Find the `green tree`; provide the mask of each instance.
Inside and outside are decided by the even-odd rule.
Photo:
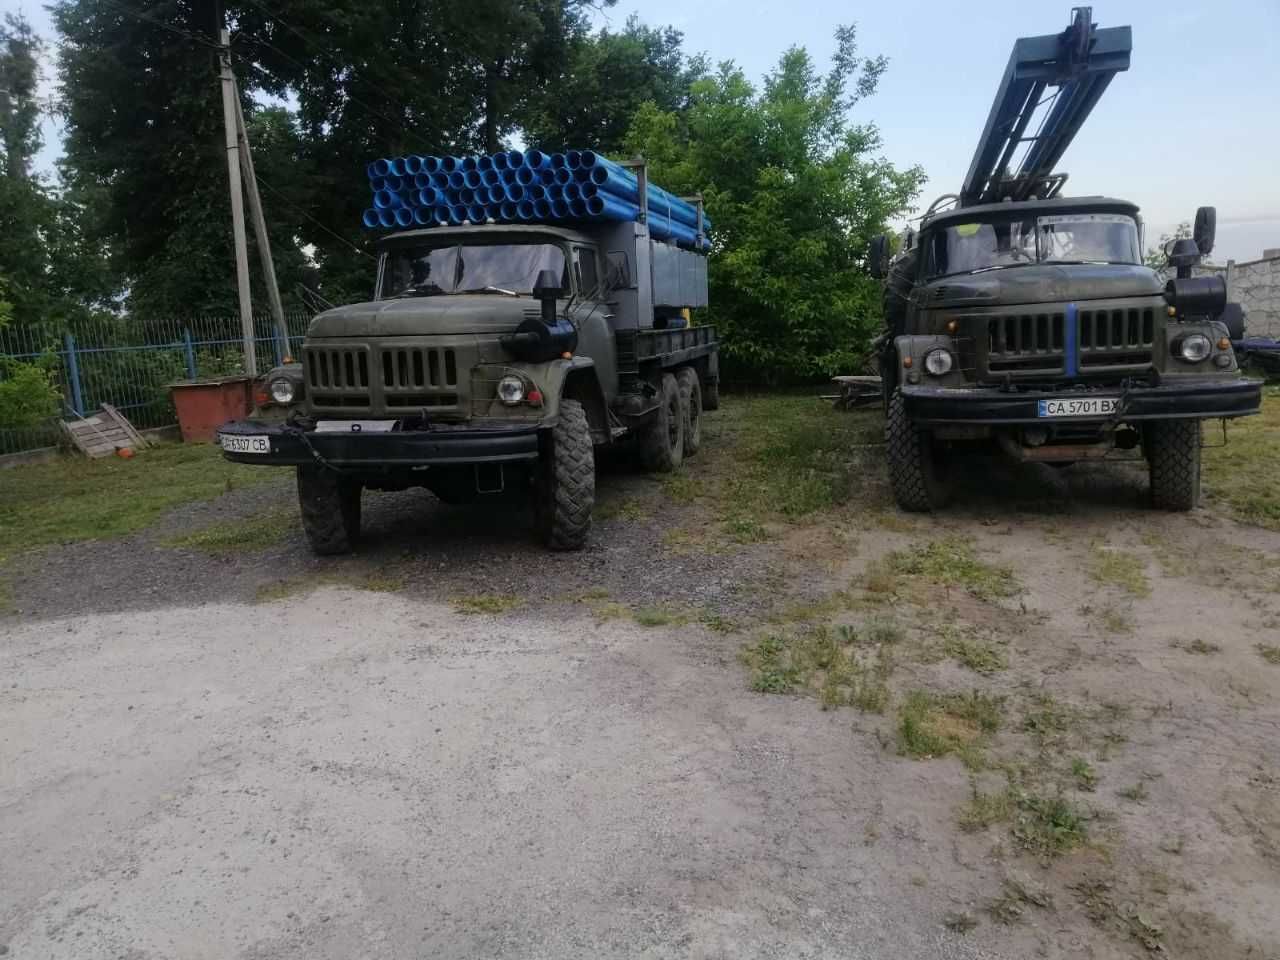
[[[1166,233],[1161,235],[1156,247],[1148,247],[1143,259],[1147,266],[1159,272],[1169,268],[1168,258],[1165,251],[1166,246],[1174,240],[1191,238],[1192,230],[1190,222],[1184,221],[1179,223],[1172,234]]]
[[[645,25],[633,14],[621,31],[604,30],[576,38],[560,75],[549,83],[541,100],[529,112],[523,126],[528,143],[553,147],[589,148],[614,156],[624,150],[628,131],[640,105],[651,101],[660,111],[680,113],[687,105],[692,82],[707,71],[704,57],[685,58],[682,48],[683,35],[673,27],[655,28]]]
[[[862,98],[872,95],[887,64],[883,57],[859,57],[854,26],[838,28],[831,71],[819,74],[805,49],[790,48],[758,91],[734,63],[726,63],[693,83],[688,108],[680,114],[649,104],[640,109],[628,138],[629,147],[650,159],[653,180],[680,194],[701,190],[714,223],[710,318],[722,332],[724,357],[731,374],[769,383],[812,379],[852,368],[864,353],[881,317],[879,287],[866,272],[865,255],[870,239],[909,209],[925,177],[919,166],[900,171],[878,154],[882,141],[874,124],[851,124],[849,112]]]

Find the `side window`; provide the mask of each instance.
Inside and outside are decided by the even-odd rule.
[[[573,251],[580,295],[587,296],[597,292],[599,287],[595,251],[589,248],[575,247]]]

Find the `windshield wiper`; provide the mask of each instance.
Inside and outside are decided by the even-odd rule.
[[[987,272],[1012,268],[1038,265],[1039,261],[1027,261],[1018,263],[1004,264],[997,264],[979,268],[969,271],[969,275],[974,275]]]
[[[491,285],[480,288],[474,288],[463,290],[458,292],[462,294],[497,293],[513,297],[518,297],[522,295],[519,292]]]

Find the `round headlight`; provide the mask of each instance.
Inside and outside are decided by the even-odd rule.
[[[525,383],[519,376],[507,375],[500,380],[497,387],[497,394],[502,403],[509,405],[519,404],[525,398]]]
[[[283,405],[294,403],[296,392],[295,384],[287,378],[276,378],[269,383],[269,392],[274,402]]]
[[[939,348],[930,351],[925,355],[924,364],[928,373],[934,376],[943,376],[951,371],[953,367],[953,357],[949,350]]]
[[[1200,362],[1209,357],[1212,351],[1212,344],[1208,337],[1202,334],[1192,334],[1185,337],[1180,341],[1179,350],[1182,359],[1194,363]]]

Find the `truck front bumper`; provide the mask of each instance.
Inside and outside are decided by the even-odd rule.
[[[1261,402],[1261,384],[1256,381],[1232,379],[1218,381],[1208,380],[1153,386],[1067,388],[1053,391],[1008,391],[994,387],[937,387],[921,385],[903,385],[902,391],[907,413],[913,421],[925,424],[1010,424],[1132,421],[1181,418],[1196,419],[1229,418],[1258,414]],[[1120,400],[1118,412],[1107,415],[1046,419],[1039,415],[1039,400],[1116,396]]]
[[[240,463],[276,466],[292,466],[322,463],[341,468],[364,468],[377,469],[483,463],[500,463],[537,460],[539,453],[539,427],[535,424],[499,424],[489,427],[443,425],[426,430],[375,432],[319,432],[291,424],[257,420],[232,421],[219,428],[217,439],[221,445],[223,437],[265,438],[269,449],[259,453],[223,450],[225,459]]]

